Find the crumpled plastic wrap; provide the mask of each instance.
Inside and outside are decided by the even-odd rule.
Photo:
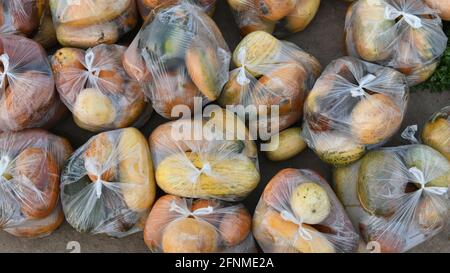
[[[149,248],[152,252],[167,253],[256,253],[256,246],[251,233],[251,216],[245,207],[241,204],[235,204],[214,200],[184,198],[172,195],[164,195],[156,202],[147,219],[144,232],[144,240]]]
[[[178,118],[177,111],[172,112],[176,106],[184,106],[194,112],[194,105],[195,97],[199,98],[200,104],[204,105],[217,99],[224,85],[228,80],[228,72],[231,55],[227,45],[214,21],[198,7],[187,2],[183,1],[177,4],[168,4],[155,10],[145,23],[141,30],[128,49],[124,58],[124,66],[129,75],[138,80],[144,87],[148,98],[152,101],[155,111],[164,117],[171,119]]]
[[[260,199],[255,211],[253,221],[253,235],[264,252],[273,253],[343,253],[354,252],[358,248],[359,238],[343,207],[326,181],[312,170],[284,169],[274,176],[267,185]]]
[[[158,8],[163,5],[166,5],[169,1],[174,2],[179,1],[183,1],[198,5],[202,10],[210,16],[211,16],[211,18],[214,13],[216,5],[217,0],[136,0],[137,2],[139,12],[142,18],[147,18],[153,10]]]
[[[341,166],[349,164],[357,160],[363,156],[366,150],[384,144],[400,127],[405,113],[409,95],[409,90],[405,76],[396,70],[365,62],[352,57],[343,57],[330,63],[316,82],[305,103],[305,115],[302,134],[308,146],[314,150],[323,161],[336,166]]]
[[[58,41],[64,46],[69,46],[81,48],[87,48],[102,44],[114,44],[124,35],[133,29],[137,24],[138,18],[138,14],[135,0],[116,0],[112,1],[108,0],[50,0],[50,6]]]
[[[61,48],[52,56],[52,66],[55,78],[56,86],[62,100],[73,114],[74,119],[78,126],[94,132],[127,127],[132,125],[137,127],[142,126],[151,116],[151,106],[145,100],[145,96],[140,84],[126,73],[122,64],[122,59],[127,47],[116,45],[106,45],[102,44],[86,50],[71,48]]]
[[[249,127],[253,133],[257,130],[271,134],[275,134],[297,122],[301,118],[303,111],[303,104],[306,94],[313,86],[315,80],[320,74],[322,67],[316,58],[301,49],[293,43],[278,40],[268,33],[261,31],[256,31],[245,37],[236,48],[233,55],[233,61],[237,68],[230,72],[230,78],[224,88],[218,101],[221,106],[235,106],[254,107],[259,119],[249,120]],[[278,114],[273,113],[277,110]]]
[[[426,5],[424,1],[416,0],[360,0],[351,5],[347,13],[345,29],[346,35],[346,43],[348,54],[370,62],[394,68],[407,75],[408,83],[412,86],[425,81],[433,74],[446,47],[448,39],[442,29],[442,22],[437,12]]]
[[[335,169],[333,182],[336,193],[345,207],[354,225],[360,232],[364,240],[381,252],[404,252],[425,241],[444,229],[450,222],[448,189],[450,184],[450,162],[440,153],[428,146],[418,144],[389,148],[384,148],[368,153],[362,160],[344,168]]]
[[[66,139],[49,133],[40,129],[31,129],[18,132],[6,132],[0,134],[0,228],[16,236],[23,237],[43,237],[49,235],[64,221],[64,217],[59,200],[60,173],[63,167],[64,160],[68,158],[72,152],[72,147]]]
[[[227,0],[230,7],[234,14],[237,24],[244,36],[251,32],[261,30],[270,33],[274,32],[278,36],[284,36],[288,34],[298,32],[304,30],[311,22],[314,18],[320,6],[320,0]]]
[[[67,222],[80,232],[87,232],[93,234],[107,234],[114,237],[123,237],[142,230],[150,208],[154,201],[156,188],[154,180],[153,166],[147,141],[143,135],[135,128],[125,128],[98,134],[81,147],[66,161],[66,165],[61,175],[61,199],[64,212]]]
[[[442,109],[434,114],[432,116],[425,125],[422,131],[421,138],[424,144],[430,146],[438,151],[442,154],[450,161],[450,106],[447,106]]]
[[[249,133],[243,122],[232,113],[217,107],[211,118],[182,119],[163,124],[156,128],[150,136],[150,146],[154,162],[157,184],[166,193],[184,197],[209,199],[213,198],[228,201],[238,201],[244,199],[258,185],[260,178],[258,164],[257,149],[254,142],[249,137]]]
[[[437,10],[439,15],[443,20],[450,21],[450,0],[424,0],[426,4],[427,4],[432,8]]]
[[[0,34],[0,84],[1,88],[0,101],[0,130],[5,131],[19,131],[28,128],[45,127],[49,127],[58,121],[61,116],[65,113],[65,109],[54,89],[54,80],[50,65],[45,52],[39,44],[27,38],[15,35],[4,34]]]

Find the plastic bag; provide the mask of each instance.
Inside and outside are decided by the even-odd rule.
[[[0,34],[0,84],[1,88],[0,103],[0,130],[5,131],[19,131],[27,128],[44,127],[48,127],[52,125],[63,115],[65,111],[54,89],[54,81],[50,65],[47,59],[46,54],[42,47],[37,43],[27,38],[14,35]]]
[[[193,113],[195,97],[199,97],[202,105],[217,99],[224,85],[228,79],[228,71],[230,59],[230,51],[214,21],[203,12],[199,7],[184,1],[178,4],[162,7],[155,11],[142,28],[140,32],[130,46],[125,56],[124,61],[125,68],[129,75],[140,81],[153,104],[155,111],[166,118],[178,118],[172,112],[173,108],[180,105],[187,106]]]
[[[164,195],[155,204],[150,213],[145,226],[144,235],[144,240],[149,248],[152,252],[173,253],[245,253],[256,252],[256,246],[253,238],[251,234],[251,216],[245,207],[241,204],[233,204],[215,200],[197,199],[196,200],[179,197],[172,195]]]
[[[365,241],[377,245],[381,252],[405,252],[445,229],[450,220],[448,191],[450,183],[450,162],[437,151],[428,146],[418,144],[389,148],[383,148],[369,153],[361,160],[352,165],[334,170],[334,187],[336,192],[346,209],[354,225],[360,232]]]
[[[143,19],[147,18],[152,11],[163,5],[167,4],[167,0],[137,0],[138,9],[140,14]],[[194,4],[195,4],[202,8],[202,10],[210,16],[211,16],[211,18],[214,13],[216,5],[216,0],[179,0],[182,1],[188,2]],[[177,0],[168,0],[173,2],[179,1]]]
[[[442,29],[442,22],[436,11],[428,7],[423,1],[415,0],[361,0],[354,3],[348,10],[345,29],[346,33],[346,43],[348,54],[370,62],[394,68],[407,75],[408,83],[412,86],[425,81],[433,74],[447,45],[447,37]]]
[[[69,157],[72,152],[72,148],[69,142],[63,138],[39,129],[32,129],[14,133],[0,133],[0,228],[16,236],[25,237],[41,237],[49,235],[62,223],[64,219],[59,200],[59,184],[60,172],[63,168],[64,160]]]
[[[433,115],[425,125],[422,131],[421,139],[426,145],[430,146],[438,151],[442,154],[450,161],[450,106],[447,106]]]
[[[366,149],[383,144],[400,128],[406,109],[409,94],[409,90],[404,75],[393,69],[361,61],[352,57],[343,57],[329,64],[314,86],[305,103],[305,120],[302,133],[309,147],[313,149],[322,160],[332,165],[339,166],[350,164],[363,156]]]
[[[52,58],[52,66],[58,91],[63,101],[73,114],[74,119],[78,126],[93,132],[126,127],[133,125],[137,127],[143,125],[151,116],[151,106],[145,102],[145,95],[138,82],[128,76],[124,69],[121,61],[127,47],[115,45],[100,45],[85,51],[73,48],[63,48],[58,50]]]
[[[257,129],[260,133],[265,132],[273,135],[290,126],[301,118],[305,95],[312,87],[316,78],[320,75],[322,69],[320,64],[315,57],[307,53],[292,43],[278,40],[268,33],[262,31],[258,31],[250,34],[243,39],[234,51],[233,61],[237,68],[230,72],[230,79],[226,85],[218,101],[223,107],[230,105],[249,107],[253,105],[258,116],[258,120],[249,120],[249,126],[252,132]],[[273,106],[278,107],[278,115],[273,112]]]
[[[309,170],[285,169],[274,176],[267,185],[256,208],[253,220],[253,232],[254,236],[264,252],[275,253],[320,253],[353,252],[358,248],[359,236],[355,231],[341,204],[328,184],[324,179],[314,172]]]
[[[234,15],[242,34],[246,35],[251,32],[261,30],[270,33],[274,32],[278,36],[282,36],[287,34],[301,31],[305,29],[314,18],[320,6],[320,0],[227,0]]]
[[[432,8],[437,10],[441,19],[448,21],[450,21],[450,0],[425,0],[425,3],[429,5]]]
[[[116,0],[112,1],[106,0],[50,0],[50,5],[57,36],[59,42],[64,46],[69,46],[83,48],[87,48],[102,44],[114,44],[125,34],[132,30],[137,25],[138,17],[135,0]]]
[[[86,232],[94,234],[107,234],[114,237],[123,237],[143,229],[145,219],[155,198],[155,186],[153,168],[148,144],[144,136],[136,128],[127,128],[101,133],[93,137],[70,157],[61,175],[61,200],[67,222],[80,232]]]
[[[217,107],[211,118],[202,118],[197,116],[193,119],[182,119],[160,125],[152,133],[150,137],[150,146],[155,168],[157,185],[166,193],[184,197],[209,199],[213,198],[228,201],[238,201],[243,199],[258,185],[260,178],[258,164],[257,150],[254,142],[249,137],[249,133],[243,122],[233,114]]]

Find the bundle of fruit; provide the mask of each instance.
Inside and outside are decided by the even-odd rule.
[[[324,162],[337,166],[341,166],[349,164],[357,160],[363,156],[367,147],[371,148],[382,144],[398,130],[402,122],[406,109],[409,91],[404,75],[393,69],[361,61],[352,57],[343,57],[329,64],[308,96],[305,105],[305,121],[303,127],[303,135],[308,146],[312,148]]]
[[[245,37],[236,48],[233,55],[233,62],[238,68],[230,72],[230,79],[226,85],[218,101],[223,106],[234,105],[255,106],[258,116],[258,120],[250,120],[249,125],[252,130],[256,128],[267,127],[265,131],[275,134],[293,124],[301,118],[304,99],[306,92],[310,90],[321,71],[321,66],[318,60],[292,43],[278,40],[268,33],[261,31],[256,31]],[[278,107],[278,115],[271,115],[273,105]]]
[[[47,59],[46,54],[42,47],[37,43],[27,38],[20,36],[5,34],[0,34],[0,85],[2,91],[0,97],[0,131],[19,131],[28,128],[45,127],[49,127],[58,121],[61,116],[65,113],[65,109],[54,89],[54,80],[50,65]]]
[[[42,237],[50,234],[64,221],[64,217],[59,200],[59,184],[60,172],[63,167],[64,162],[72,152],[72,148],[67,140],[39,129],[32,129],[14,133],[0,133],[0,228],[16,236],[25,237]]]
[[[259,30],[265,31],[269,33],[275,32],[276,35],[284,35],[301,31],[305,29],[314,18],[320,6],[320,0],[228,0],[229,5],[234,13],[237,23],[243,35],[246,35],[251,32]]]
[[[147,245],[152,252],[174,253],[215,253],[219,252],[234,253],[245,253],[256,252],[256,247],[251,232],[251,216],[245,207],[240,204],[232,204],[216,200],[196,199],[196,200],[179,197],[172,195],[164,195],[155,204],[150,213],[145,226],[144,235],[144,239]]]
[[[419,144],[391,148],[385,148],[368,153],[363,159],[352,165],[334,170],[334,188],[339,198],[345,207],[354,225],[359,231],[366,242],[376,243],[380,252],[404,252],[424,241],[441,231],[448,225],[450,218],[448,196],[448,191],[450,184],[450,162],[442,155],[431,147]]]
[[[89,232],[93,234],[103,233],[116,237],[122,237],[142,229],[149,210],[154,201],[156,191],[155,187],[153,168],[148,144],[145,138],[136,128],[125,128],[96,135],[74,153],[69,159],[61,175],[61,200],[66,219],[75,229],[81,232]]]
[[[435,9],[439,12],[439,15],[443,20],[450,21],[450,0],[425,0],[425,3],[429,5],[431,7]]]
[[[4,0],[0,0],[0,33],[7,34],[12,34],[23,35],[31,38],[42,45],[43,47],[48,48],[56,44],[56,35],[49,7],[48,0],[16,0],[12,1]]]
[[[166,193],[191,198],[214,198],[229,201],[239,201],[246,197],[257,185],[260,179],[258,167],[257,149],[253,141],[249,140],[249,133],[244,123],[232,113],[218,109],[212,118],[206,119],[182,119],[161,125],[153,131],[150,137],[150,145],[155,168],[157,185]]]
[[[356,250],[359,242],[359,238],[339,201],[326,181],[314,172],[308,170],[284,169],[277,174],[267,185],[256,208],[253,221],[253,234],[264,252],[297,253],[319,253],[352,252]]]
[[[216,4],[216,0],[137,0],[137,2],[138,8],[142,18],[145,19],[149,16],[149,14],[153,12],[153,10],[161,7],[162,6],[167,5],[168,2],[185,1],[197,5],[206,13],[211,17],[214,13]]]
[[[144,25],[125,55],[124,60],[125,68],[129,75],[140,81],[153,104],[154,110],[166,118],[177,118],[179,113],[172,113],[172,109],[179,105],[186,106],[192,111],[194,107],[195,97],[199,97],[204,104],[216,100],[228,78],[228,70],[230,58],[230,53],[227,45],[214,21],[197,7],[187,2],[182,1],[181,3],[164,7],[157,9]]]
[[[422,138],[423,143],[435,149],[445,156],[450,161],[450,106],[447,106],[438,112],[434,114],[426,124],[422,131],[421,140]]]
[[[86,50],[71,48],[63,48],[58,50],[52,58],[52,66],[58,91],[63,101],[72,112],[75,121],[80,127],[94,132],[127,127],[132,125],[137,126],[143,125],[151,115],[151,106],[145,102],[145,95],[139,83],[128,76],[123,67],[122,60],[126,47],[115,45],[100,45]]]
[[[433,74],[447,45],[447,38],[442,29],[442,22],[437,12],[426,5],[423,1],[417,0],[406,1],[402,0],[361,0],[354,3],[348,10],[345,29],[346,33],[346,43],[348,54],[352,56],[356,56],[367,61],[391,67],[398,70],[406,75],[410,86],[416,85],[425,81]]]
[[[134,0],[117,0],[113,1],[103,0],[50,0],[50,6],[56,30],[57,40],[64,46],[70,46],[82,48],[88,48],[103,43],[108,44],[112,44],[116,42],[125,34],[131,30],[136,26],[138,18],[136,4]]]

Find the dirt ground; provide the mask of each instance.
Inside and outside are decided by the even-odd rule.
[[[82,252],[148,252],[142,238],[142,232],[122,239],[115,239],[104,236],[95,236],[78,233],[65,222],[61,227],[50,236],[42,239],[24,239],[16,238],[0,230],[0,252],[70,252],[67,248],[69,242],[75,241],[79,243]],[[341,0],[323,0],[319,11],[316,17],[309,27],[301,33],[295,34],[287,38],[318,58],[324,67],[332,60],[344,55],[343,40],[344,18],[347,4]],[[260,158],[260,166],[262,177],[260,185],[244,202],[252,212],[262,191],[269,180],[280,170],[287,167],[302,168],[309,168],[317,171],[329,180],[330,176],[330,168],[319,160],[309,149],[291,160],[276,164],[269,162],[261,153]],[[420,128],[432,113],[446,105],[450,105],[450,91],[441,93],[432,93],[425,91],[411,93],[408,111],[402,129],[411,124],[418,124]],[[220,0],[214,19],[217,22],[232,51],[240,39],[240,35],[229,10],[224,0]],[[86,141],[93,135],[76,127],[70,117],[53,130],[56,133],[69,138],[74,146],[78,147]],[[428,241],[411,250],[413,252],[450,252],[450,231],[446,230]],[[147,136],[159,124],[165,120],[155,114],[141,131]],[[404,144],[399,133],[386,145],[390,146]]]

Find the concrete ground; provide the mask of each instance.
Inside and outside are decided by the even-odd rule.
[[[115,239],[104,236],[95,236],[78,233],[65,223],[50,236],[42,239],[24,239],[16,238],[0,230],[0,252],[70,252],[67,248],[69,242],[75,241],[79,243],[82,252],[148,252],[142,238],[142,232],[122,239]],[[315,19],[307,29],[301,33],[290,36],[287,40],[294,42],[307,51],[317,57],[324,66],[344,54],[343,34],[344,18],[347,4],[341,0],[324,0]],[[268,161],[264,156],[260,155],[260,167],[262,175],[262,180],[258,188],[244,202],[249,209],[253,210],[267,182],[280,170],[287,167],[302,168],[309,168],[317,171],[329,179],[330,175],[330,168],[319,160],[309,149],[291,160],[275,164]],[[421,127],[431,114],[446,105],[450,105],[450,92],[434,93],[424,91],[412,93],[407,114],[402,130],[406,125],[417,124]],[[236,46],[240,39],[239,32],[234,22],[230,12],[224,0],[220,0],[214,19],[215,19],[232,49]],[[52,131],[70,139],[73,145],[77,147],[84,143],[92,134],[77,128],[70,117]],[[413,252],[450,252],[450,231],[446,230],[428,241],[411,250]],[[155,114],[142,130],[146,137],[159,124],[165,120]],[[399,132],[388,145],[395,145],[406,144],[400,137]]]

